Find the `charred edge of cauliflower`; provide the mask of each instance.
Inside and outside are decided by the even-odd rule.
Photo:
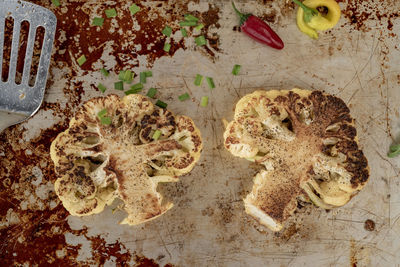
[[[244,200],[247,213],[255,217],[261,222],[275,231],[280,231],[285,220],[295,211],[298,200],[311,202],[318,206],[327,209],[344,205],[363,188],[369,178],[369,172],[367,160],[358,146],[358,141],[354,121],[351,117],[349,109],[341,99],[321,92],[297,89],[287,90],[257,91],[240,99],[236,106],[234,120],[228,124],[224,136],[225,147],[235,156],[247,159],[263,165],[266,169],[255,177],[253,190]]]
[[[117,197],[122,198],[128,216],[122,223],[134,225],[156,218],[172,207],[172,203],[162,203],[162,197],[156,190],[158,182],[177,182],[178,177],[191,171],[200,157],[202,146],[202,141],[200,133],[191,119],[185,116],[175,116],[168,110],[155,109],[153,104],[145,97],[140,95],[132,95],[126,96],[121,99],[115,95],[94,98],[84,103],[71,120],[69,127],[66,131],[59,134],[52,144],[50,153],[55,166],[56,174],[60,176],[55,183],[55,190],[64,206],[72,215],[81,216],[89,215],[100,212]],[[104,109],[108,112],[105,116],[111,118],[111,125],[105,125],[101,123],[98,113]],[[152,136],[157,129],[163,133],[158,140],[153,140]]]

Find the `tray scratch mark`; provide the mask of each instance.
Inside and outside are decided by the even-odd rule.
[[[170,244],[179,243],[179,241],[175,241],[169,228],[167,223],[165,222],[165,218],[162,220],[164,225],[165,225],[165,228],[170,239],[172,243]],[[176,249],[176,246],[175,247]]]
[[[188,85],[187,84],[187,83],[184,77],[183,76],[181,77],[184,83],[187,90],[189,91],[190,95],[194,96],[193,95],[193,94]]]
[[[371,51],[370,56],[368,60],[364,66],[360,71],[361,74],[370,63],[371,63],[373,56],[374,55],[379,44],[379,42],[376,43],[376,46],[375,43],[376,39],[377,41],[376,35],[376,31],[377,31],[376,29],[373,35],[373,41],[371,47]]]
[[[218,147],[219,143],[218,140],[220,140],[219,136],[217,134],[216,125],[217,121],[214,115],[214,112],[216,112],[216,109],[214,103],[212,106],[212,115],[211,115],[213,119],[211,123],[211,127],[214,137],[214,139],[216,147]],[[217,152],[221,161],[221,163],[224,169],[225,169],[225,164],[221,153],[221,149],[217,149]]]
[[[361,87],[356,90],[355,90],[349,99],[346,104],[349,105],[352,100],[357,93],[361,90],[364,91],[364,89],[360,78],[359,75],[360,74],[357,69],[351,56],[349,56],[353,67],[355,71],[355,73],[354,77],[356,77],[360,86]],[[350,55],[350,52],[348,48],[347,49],[349,55]]]
[[[394,139],[391,133],[390,127],[389,110],[389,89],[388,80],[386,77],[386,123],[387,133],[390,138],[394,141]]]
[[[162,237],[158,228],[157,227],[157,232],[163,246],[168,255],[169,255],[169,256],[171,260],[172,256],[167,247]]]

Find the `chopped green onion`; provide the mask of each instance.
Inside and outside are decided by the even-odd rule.
[[[186,26],[196,26],[197,24],[197,22],[195,21],[182,21],[180,22],[179,23],[179,24],[181,27]]]
[[[203,78],[203,76],[199,74],[197,74],[195,79],[194,84],[197,86],[201,86]]]
[[[123,81],[127,83],[131,83],[133,79],[133,75],[132,71],[128,70],[127,69],[124,73],[123,77]]]
[[[103,26],[104,20],[104,18],[100,17],[95,17],[92,22],[92,25],[97,26]]]
[[[140,92],[142,89],[132,89],[128,90],[124,92],[126,96],[127,95],[136,94]]]
[[[190,14],[186,14],[184,17],[186,22],[187,21],[195,21],[197,24],[197,22],[199,19]]]
[[[121,81],[114,83],[114,86],[115,90],[124,90],[123,81]]]
[[[241,65],[239,65],[235,64],[233,68],[232,73],[234,75],[238,75],[240,71],[241,67]]]
[[[144,71],[146,77],[152,77],[153,75],[152,71]]]
[[[119,80],[124,81],[125,71],[126,70],[122,70],[120,71],[118,76]]]
[[[153,88],[150,88],[148,91],[147,96],[151,98],[154,98],[157,92],[157,89]]]
[[[86,59],[85,55],[80,56],[77,60],[77,64],[78,62],[79,66],[81,66],[85,63],[87,59]]]
[[[168,26],[164,26],[166,27],[162,30],[162,33],[168,37],[170,37],[172,33],[172,28]]]
[[[187,37],[188,36],[187,32],[185,28],[181,28],[180,30],[183,37]]]
[[[166,108],[167,107],[167,103],[164,102],[160,100],[157,100],[156,105],[161,108]]]
[[[98,84],[98,88],[103,94],[105,92],[107,88],[102,84],[100,83]]]
[[[181,101],[184,101],[190,98],[190,97],[188,93],[185,93],[181,95],[177,98]]]
[[[161,131],[160,130],[156,130],[153,135],[152,137],[154,140],[158,140],[161,136]]]
[[[103,68],[99,71],[101,72],[103,76],[108,77],[109,76],[109,72],[104,68]]]
[[[137,91],[135,92],[140,92],[143,88],[144,87],[142,83],[138,83],[133,85],[129,88],[132,90]]]
[[[201,103],[199,104],[203,107],[207,107],[209,98],[210,97],[204,96],[201,98]]]
[[[105,116],[107,113],[107,109],[103,109],[99,112],[98,112],[97,116],[100,118]]]
[[[140,11],[140,7],[135,4],[132,4],[129,8],[130,11],[132,15],[134,15],[138,12]]]
[[[61,6],[60,5],[60,1],[58,0],[52,0],[52,3],[57,7]]]
[[[215,88],[215,84],[214,83],[213,78],[209,77],[206,77],[206,80],[210,89],[214,89]]]
[[[112,121],[110,117],[101,117],[100,120],[101,124],[106,125],[110,125]]]
[[[115,17],[117,16],[117,12],[115,8],[111,8],[113,9],[109,9],[105,10],[105,13],[108,19],[109,18]]]
[[[163,48],[165,52],[169,52],[171,47],[171,44],[169,43],[165,43],[164,48]]]
[[[206,44],[206,40],[204,36],[205,35],[200,35],[202,36],[199,36],[195,38],[195,42],[198,46],[202,46]]]
[[[200,31],[203,27],[204,28],[205,25],[202,23],[198,25],[195,27],[195,29]]]
[[[146,76],[145,72],[141,72],[140,75],[140,83],[146,83]]]

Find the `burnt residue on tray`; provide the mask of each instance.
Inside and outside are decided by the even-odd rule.
[[[343,16],[347,19],[348,23],[352,26],[357,30],[365,31],[366,32],[372,30],[371,25],[376,26],[386,25],[386,28],[391,32],[393,28],[393,20],[399,17],[400,13],[398,9],[398,5],[396,0],[383,1],[378,5],[374,1],[354,0],[339,0],[336,2],[342,2],[344,7],[342,11]]]
[[[367,219],[364,223],[364,229],[367,231],[374,231],[375,229],[375,222],[373,220],[369,219]]]
[[[49,8],[56,14],[58,21],[55,46],[57,50],[55,60],[59,67],[61,63],[69,67],[76,66],[76,59],[82,55],[86,55],[87,61],[79,68],[88,71],[97,70],[93,63],[105,63],[101,57],[104,53],[107,46],[111,46],[111,55],[115,57],[117,64],[114,70],[118,71],[125,68],[138,66],[137,56],[143,55],[147,57],[149,67],[159,58],[163,56],[171,56],[180,48],[186,49],[184,42],[176,41],[171,38],[171,49],[168,53],[163,50],[167,38],[161,32],[166,25],[172,26],[174,32],[179,30],[178,22],[183,20],[185,14],[189,13],[187,5],[189,1],[141,2],[136,3],[141,9],[137,14],[132,16],[129,10],[130,3],[115,0],[112,5],[105,1],[63,1],[61,6],[56,8],[47,1],[41,0],[33,0],[38,4]],[[207,33],[210,27],[219,27],[219,9],[211,4],[209,10],[203,13],[195,12],[190,12],[198,16],[205,25],[203,32]],[[104,11],[111,8],[115,8],[118,16],[110,19],[105,16]],[[92,26],[93,17],[104,17],[103,27]]]

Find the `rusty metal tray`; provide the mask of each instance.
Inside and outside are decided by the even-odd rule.
[[[38,4],[53,10],[58,18],[58,28],[45,100],[39,112],[30,120],[5,131],[0,136],[0,266],[41,266],[260,266],[399,266],[400,228],[399,159],[389,159],[386,155],[389,146],[396,141],[400,131],[399,107],[400,97],[400,78],[399,19],[400,1],[339,0],[343,14],[338,26],[320,36],[319,40],[311,40],[297,30],[295,23],[295,6],[287,0],[242,1],[237,3],[243,10],[254,13],[269,22],[285,42],[285,50],[277,51],[256,43],[238,31],[237,20],[228,1],[136,1],[142,10],[132,18],[128,9],[133,1],[60,0],[62,6],[56,7],[47,0],[33,0]],[[129,67],[136,72],[151,68],[153,76],[145,86],[158,88],[160,99],[169,103],[169,109],[176,113],[191,116],[202,131],[205,147],[200,161],[193,171],[176,183],[165,184],[160,188],[175,204],[174,208],[158,219],[133,227],[117,224],[125,216],[122,211],[112,212],[120,203],[116,202],[101,214],[82,218],[69,216],[58,200],[53,188],[55,176],[48,148],[57,134],[64,129],[77,107],[84,101],[101,94],[96,87],[100,81],[110,89],[105,93],[117,93],[112,88],[118,71]],[[245,214],[241,199],[250,188],[253,175],[257,172],[257,165],[232,157],[222,145],[223,118],[232,119],[234,105],[240,97],[257,89],[289,89],[294,87],[323,90],[340,97],[349,105],[357,127],[361,145],[369,161],[371,172],[370,181],[363,191],[343,207],[329,211],[308,207],[301,208],[281,233],[273,233]],[[207,37],[208,46],[197,48],[192,38],[181,39],[178,31],[172,35],[170,53],[163,52],[164,38],[160,32],[166,24],[178,29],[177,23],[187,13],[196,14],[206,26],[202,30]],[[119,17],[105,20],[102,28],[90,26],[94,17],[103,15],[104,9],[116,7]],[[201,88],[193,85],[194,76],[198,73],[215,78],[216,88],[210,92],[205,83]],[[199,107],[199,100],[204,94],[210,97],[209,108]],[[181,103],[176,97],[187,91],[192,97],[192,101]],[[113,70],[111,75],[105,79],[98,70],[103,66]],[[233,64],[243,65],[239,76],[231,76]],[[76,59],[84,53],[88,60],[82,67],[77,66]]]

